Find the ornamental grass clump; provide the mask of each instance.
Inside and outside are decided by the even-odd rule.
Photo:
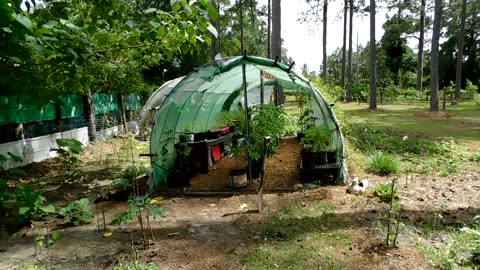
[[[368,161],[367,170],[371,173],[381,176],[398,173],[400,169],[400,161],[392,155],[380,152],[377,152],[370,157]]]

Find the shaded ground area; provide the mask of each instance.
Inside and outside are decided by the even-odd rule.
[[[444,177],[412,173],[408,179],[402,176],[398,181],[403,226],[398,237],[398,248],[385,248],[385,231],[378,223],[388,210],[388,205],[379,201],[371,189],[364,195],[347,194],[345,186],[323,186],[312,189],[299,185],[299,144],[296,140],[281,141],[279,152],[267,161],[266,188],[272,192],[264,195],[265,212],[258,215],[257,194],[243,194],[208,196],[192,196],[180,189],[174,196],[160,190],[151,197],[165,196],[159,205],[166,210],[166,218],[150,220],[155,242],[145,250],[142,244],[142,236],[138,220],[134,219],[126,225],[108,225],[116,215],[127,208],[126,198],[130,195],[128,191],[91,206],[96,217],[87,224],[73,228],[58,216],[33,224],[35,228],[25,227],[13,235],[8,235],[2,226],[0,233],[0,269],[26,269],[34,263],[51,269],[111,269],[122,263],[134,261],[136,256],[139,261],[155,263],[160,269],[398,269],[437,269],[434,265],[417,251],[419,244],[435,248],[446,244],[445,233],[472,223],[472,218],[480,212],[480,173],[468,170],[472,166],[465,166],[454,176]],[[121,170],[131,164],[128,151],[133,145],[137,152],[146,153],[146,144],[121,141],[117,143],[108,142],[105,146],[93,145],[83,157],[84,161],[81,178],[69,179],[65,175],[68,171],[57,158],[25,167],[27,175],[11,177],[9,185],[13,187],[25,181],[44,193],[48,202],[59,208],[76,199],[86,197],[94,201],[101,188],[108,185],[121,174]],[[208,175],[198,175],[192,181],[191,190],[228,190],[228,171],[241,165],[234,158],[223,158]],[[443,116],[414,116],[438,123],[430,130],[421,131],[424,127],[409,130],[408,124],[417,120],[408,118],[424,109],[412,113],[406,106],[399,109],[404,115],[397,127],[425,139],[442,135]],[[61,232],[61,238],[49,248],[35,246],[35,236],[46,234],[47,230]],[[472,141],[469,132],[475,131],[473,125],[459,143],[472,151],[478,151],[478,138]],[[396,113],[385,115],[363,111],[359,106],[360,119],[363,113],[377,119],[379,125],[388,125],[393,121],[382,121],[383,117],[396,117]],[[389,182],[393,177],[378,177],[362,172],[360,176],[369,178],[373,184]],[[103,237],[103,230],[99,230],[104,221],[113,236],[107,238]],[[480,165],[472,161],[468,164],[476,167]],[[255,189],[257,184],[246,189]],[[461,115],[460,110],[452,112]]]
[[[292,138],[282,140],[279,145],[277,153],[267,159],[266,172],[264,180],[264,187],[265,191],[291,191],[295,190],[295,184],[300,182],[299,166],[300,164],[300,151],[301,147],[298,139]],[[232,190],[229,186],[229,171],[236,169],[242,169],[246,167],[245,157],[222,157],[222,159],[214,163],[214,169],[210,169],[208,174],[198,174],[190,180],[190,191],[223,191]],[[245,188],[245,190],[257,190],[259,185],[257,178],[253,184]]]

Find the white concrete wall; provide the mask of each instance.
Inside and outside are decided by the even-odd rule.
[[[57,147],[56,139],[65,138],[74,138],[81,142],[85,147],[89,144],[87,127],[83,127],[78,129],[41,136],[17,141],[0,144],[0,154],[1,154],[8,158],[8,152],[23,157],[24,160],[21,164],[10,159],[1,166],[5,169],[8,169],[23,166],[35,162],[39,162],[49,158],[56,157],[57,153],[49,150]],[[97,131],[97,136],[98,140],[103,140],[109,137],[116,135],[122,131],[122,126],[117,126],[106,129]],[[136,122],[129,122],[128,125],[131,132],[138,133],[138,128]]]

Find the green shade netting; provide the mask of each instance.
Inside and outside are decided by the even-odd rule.
[[[277,84],[288,90],[305,91],[311,99],[312,108],[314,116],[318,118],[317,124],[326,123],[331,129],[337,131],[333,145],[340,153],[339,157],[343,157],[343,141],[340,129],[330,107],[319,91],[314,88],[309,82],[293,71],[289,71],[287,66],[268,59],[253,57],[235,57],[211,62],[198,68],[178,83],[166,98],[157,112],[152,130],[150,145],[151,161],[153,172],[153,182],[155,186],[165,181],[169,170],[174,166],[173,147],[178,138],[178,134],[192,127],[194,132],[207,131],[215,126],[218,113],[224,110],[237,110],[238,106],[244,107],[244,92],[242,70],[242,65],[245,64],[248,106],[260,105],[261,71],[270,75],[263,79],[264,91],[264,99],[266,103],[272,99],[273,89]]]

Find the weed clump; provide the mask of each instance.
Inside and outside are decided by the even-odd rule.
[[[368,164],[367,170],[372,173],[378,175],[383,176],[391,174],[395,174],[399,172],[400,168],[400,161],[392,155],[380,152],[377,152],[370,157]]]

